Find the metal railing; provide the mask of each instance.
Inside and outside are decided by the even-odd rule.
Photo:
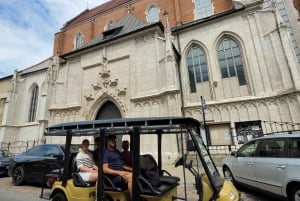
[[[46,143],[45,139],[44,141],[40,141],[33,139],[35,140],[20,141],[16,141],[10,142],[12,141],[6,142],[1,142],[0,144],[0,148],[5,150],[9,150],[11,152],[15,154],[21,153],[28,150],[29,149],[33,147],[41,144],[45,144]]]

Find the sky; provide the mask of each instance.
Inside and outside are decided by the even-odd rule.
[[[59,32],[63,25],[65,23],[79,14],[87,8],[91,9],[110,0],[0,0],[0,78],[2,78],[13,74],[15,69],[19,71],[35,65],[48,58],[52,55],[55,33]]]

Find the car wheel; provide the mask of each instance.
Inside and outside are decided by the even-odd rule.
[[[294,186],[291,191],[289,197],[290,195],[290,200],[293,201],[300,201],[300,186],[299,184],[295,186]]]
[[[234,183],[234,178],[232,174],[232,173],[228,167],[224,167],[223,170],[224,178],[227,180],[232,181],[230,182]]]
[[[52,201],[67,201],[66,197],[65,196],[62,192],[59,192],[57,193],[53,196]]]
[[[14,170],[12,176],[12,181],[15,186],[18,186],[23,184],[24,183],[24,179],[25,175],[24,172],[24,168],[21,166],[17,166]]]

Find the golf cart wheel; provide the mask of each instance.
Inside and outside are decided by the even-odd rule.
[[[103,201],[114,201],[113,198],[109,197],[111,196],[105,195],[103,199]]]
[[[234,178],[232,174],[232,173],[228,167],[224,167],[223,170],[224,178],[227,180],[232,181],[230,182],[234,183]]]
[[[290,192],[289,197],[290,199],[288,200],[295,201],[300,201],[300,184],[298,184],[294,186]]]
[[[67,201],[66,197],[65,196],[62,192],[59,192],[57,193],[53,196],[52,201]]]
[[[23,184],[24,183],[24,179],[25,175],[24,172],[24,168],[21,166],[17,166],[14,170],[12,176],[12,181],[15,186],[18,186]]]

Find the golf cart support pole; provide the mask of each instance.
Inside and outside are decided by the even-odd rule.
[[[69,169],[70,155],[69,153],[65,153],[65,159],[63,171],[62,180],[62,186],[65,187],[66,187],[67,183],[67,178],[69,173]],[[65,150],[70,150],[72,137],[72,130],[68,129],[66,132],[66,145]]]
[[[157,130],[157,136],[158,152],[158,168],[160,172],[162,169],[162,156],[161,158],[162,153],[161,155],[162,151],[161,149],[162,135],[161,136],[162,132],[160,129],[158,132]]]
[[[134,164],[134,167],[132,171],[132,196],[131,200],[135,201],[139,201],[140,199],[140,193],[138,189],[138,183],[137,181],[140,174],[140,164],[139,160],[140,152],[140,137],[139,133],[140,131],[140,127],[133,126],[133,135],[132,133],[133,139],[133,159],[132,163]]]
[[[106,130],[102,128],[100,128],[100,135],[98,151],[98,164],[96,164],[98,167],[98,181],[100,181],[101,182],[97,182],[97,192],[96,190],[97,196],[97,200],[102,200],[104,196],[103,187],[103,182],[101,181],[105,180],[103,178],[103,166],[101,165],[99,165],[99,161],[103,161],[105,145],[105,136]]]

